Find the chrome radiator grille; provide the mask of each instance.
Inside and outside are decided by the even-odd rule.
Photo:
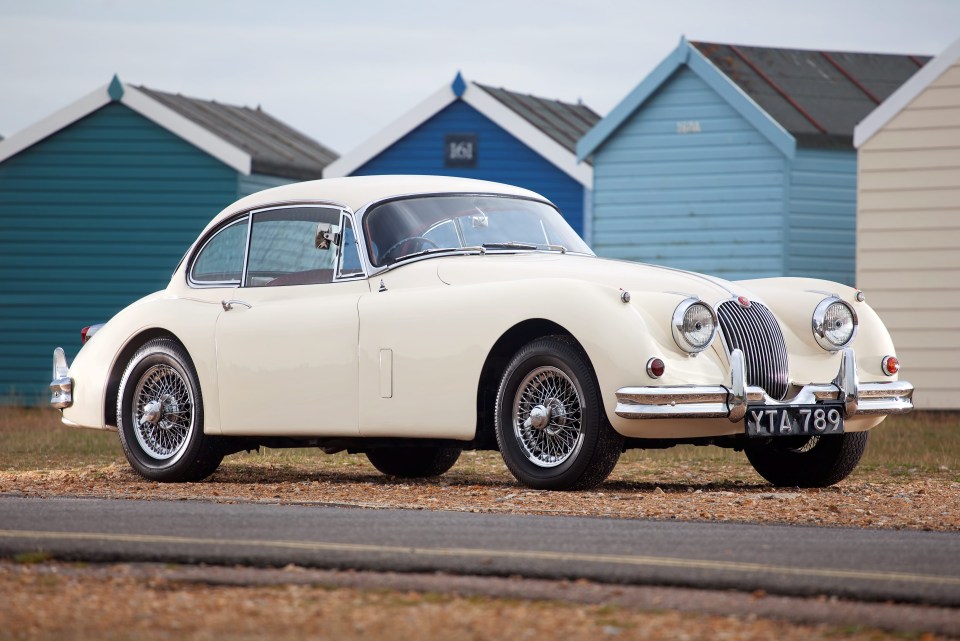
[[[773,398],[781,400],[787,395],[789,381],[788,357],[784,339],[780,328],[772,313],[764,306],[753,301],[747,309],[734,301],[726,301],[719,306],[717,311],[724,340],[729,351],[738,348],[744,353],[748,385],[761,387]]]

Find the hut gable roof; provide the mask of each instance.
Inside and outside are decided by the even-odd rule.
[[[930,58],[921,56],[773,48],[702,42],[690,42],[694,47],[797,139],[798,143],[805,146],[851,146],[855,125],[915,74]]]
[[[669,80],[682,65],[686,65],[759,130],[781,151],[792,158],[796,146],[851,148],[855,125],[927,63],[929,58],[920,56],[772,48],[688,41],[682,38],[679,45],[604,118],[584,136],[577,147],[578,158],[587,158]]]
[[[600,120],[600,116],[586,105],[569,103],[529,95],[464,80],[458,72],[453,82],[442,87],[371,138],[324,169],[324,178],[348,176],[459,98],[529,147],[564,172],[588,188],[592,188],[592,169],[585,164],[578,164],[575,155],[576,144],[580,137]]]
[[[116,76],[112,81],[24,130],[0,142],[0,163],[113,101],[121,103],[243,174],[259,173],[297,179],[319,178],[325,166],[337,158],[334,152],[257,108],[240,107],[167,93],[121,82]]]

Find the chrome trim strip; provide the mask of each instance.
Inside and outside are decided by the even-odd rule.
[[[839,373],[834,383],[812,383],[804,385],[793,398],[781,400],[770,397],[762,388],[747,385],[743,352],[736,348],[731,356],[731,373],[729,386],[721,385],[653,387],[625,387],[616,391],[618,403],[615,412],[619,417],[631,419],[708,418],[726,417],[733,423],[744,419],[748,403],[769,406],[809,405],[829,400],[844,401],[846,416],[904,414],[912,411],[913,385],[905,381],[886,381],[861,383],[857,380],[855,355],[853,348],[845,348]]]

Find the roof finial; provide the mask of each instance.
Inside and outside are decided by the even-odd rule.
[[[459,70],[458,71],[452,83],[451,88],[454,93],[457,97],[461,97],[465,91],[467,87],[466,83],[463,78]]]
[[[124,94],[124,87],[117,74],[114,75],[108,87],[108,96],[114,101],[120,101]]]

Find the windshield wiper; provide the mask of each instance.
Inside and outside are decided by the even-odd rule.
[[[432,254],[460,252],[471,253],[483,253],[487,250],[482,246],[468,246],[466,247],[447,247],[429,248],[416,252],[405,254],[390,262],[386,267],[392,267],[411,258]]]
[[[513,241],[507,242],[484,243],[482,247],[490,249],[513,249],[534,250],[545,249],[551,251],[558,251],[565,254],[568,250],[565,246],[557,244],[544,244],[540,245],[531,243],[524,243]]]
[[[539,247],[535,244],[525,243],[510,241],[508,242],[503,242],[483,243],[482,247],[489,249],[512,249],[535,250]]]

